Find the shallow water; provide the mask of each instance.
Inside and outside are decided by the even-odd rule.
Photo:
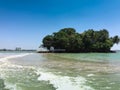
[[[115,90],[119,90],[120,88],[120,72],[120,52],[114,53],[80,53],[76,54],[70,53],[69,54],[65,53],[58,54],[54,53],[44,54],[20,52],[15,53],[11,52],[0,52],[0,90],[68,90]]]

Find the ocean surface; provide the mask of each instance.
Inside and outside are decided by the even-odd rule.
[[[42,54],[33,52],[10,52],[4,51],[6,52],[0,52],[0,90],[120,90],[120,52],[114,53],[67,53],[46,53]]]

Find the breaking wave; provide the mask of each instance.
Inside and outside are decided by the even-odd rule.
[[[52,73],[48,72],[41,72],[39,69],[36,73],[41,76],[38,77],[38,80],[43,81],[49,81],[51,85],[52,84],[56,89],[57,90],[95,90],[89,86],[85,85],[87,80],[83,77],[79,76],[80,77],[74,77],[64,76],[56,75]]]
[[[23,82],[27,83],[31,82],[32,79],[36,80],[35,81],[35,82],[40,81],[40,82],[42,81],[49,82],[48,84],[53,86],[55,89],[56,90],[94,90],[94,89],[87,85],[86,84],[87,80],[83,77],[82,76],[74,77],[68,76],[64,76],[45,71],[44,69],[39,67],[40,68],[36,67],[38,68],[31,66],[24,66],[13,64],[9,62],[10,60],[11,59],[23,57],[32,54],[30,53],[25,53],[27,54],[12,55],[1,58],[0,57],[0,62],[4,62],[2,63],[4,64],[0,65],[1,70],[0,71],[3,74],[0,74],[0,79],[1,77],[4,81],[4,85],[6,86],[2,87],[6,89],[4,90],[23,90],[25,89],[21,89],[19,85],[16,85],[20,83],[24,84]],[[6,75],[10,75],[10,78],[14,78],[19,77],[15,80],[17,80],[16,83],[14,83],[6,82],[5,78],[9,76]],[[39,84],[42,84],[40,83],[36,83],[39,87]],[[90,75],[88,76],[93,76],[91,75]],[[47,85],[46,83],[45,85]],[[47,90],[46,88],[45,90]],[[28,80],[25,80],[26,79]]]
[[[12,55],[1,58],[0,59],[1,62],[5,62],[3,61],[10,59],[23,57],[29,55],[33,53],[26,53],[24,54]]]

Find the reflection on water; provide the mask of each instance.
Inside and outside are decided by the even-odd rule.
[[[13,90],[65,90],[69,88],[69,90],[119,90],[120,88],[119,86],[120,82],[119,77],[120,79],[120,65],[119,67],[120,61],[120,54],[119,52],[117,53],[90,53],[84,54],[86,53],[74,54],[71,53],[67,54],[64,53],[58,54],[51,53],[47,54],[27,53],[20,53],[8,54],[10,53],[5,54],[1,53],[0,66],[0,88],[2,88],[2,90],[8,90],[6,89]]]

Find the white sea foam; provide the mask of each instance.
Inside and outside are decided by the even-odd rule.
[[[56,75],[52,73],[39,70],[35,73],[38,73],[36,74],[41,76],[38,77],[38,80],[43,81],[41,80],[45,81],[49,81],[49,83],[53,85],[56,89],[57,90],[95,90],[89,86],[86,85],[87,80],[83,77],[79,76],[80,77],[72,77],[66,76]],[[25,53],[27,54],[14,55],[8,56],[0,59],[0,61],[5,61],[5,63],[6,61],[5,66],[7,65],[9,68],[9,66],[12,67],[23,68],[23,66],[11,64],[12,63],[6,62],[10,59],[17,58],[26,56],[30,54],[31,53]],[[13,85],[5,82],[6,88],[10,88],[10,90],[20,90],[20,88],[18,88],[16,84]]]
[[[23,90],[19,87],[17,87],[17,84],[5,83],[5,88],[11,90]]]
[[[90,74],[86,75],[89,77],[96,76],[94,74]]]
[[[2,69],[4,69],[5,66],[6,68],[7,66],[6,71],[9,66],[11,69],[12,67],[15,68],[23,68],[23,66],[19,65],[15,65],[10,63],[9,60],[10,59],[18,58],[26,56],[31,54],[33,53],[23,53],[25,54],[21,54],[9,55],[5,56],[1,58],[0,57],[0,62],[3,62],[1,66],[0,64],[0,69],[1,67],[0,71],[2,72]],[[16,84],[11,84],[7,82],[4,82],[6,87],[5,88],[12,90],[20,90],[22,89],[18,88]],[[0,75],[0,76],[3,80],[4,78],[4,73],[3,73],[1,74]],[[3,68],[1,68],[2,66]],[[5,71],[3,71],[3,72],[4,72]]]
[[[17,88],[16,84],[5,83],[6,87],[4,87],[10,90],[17,90]]]
[[[38,80],[43,81],[41,80],[45,81],[49,81],[51,85],[52,83],[53,85],[56,89],[57,90],[95,90],[93,89],[89,86],[85,85],[87,80],[84,78],[80,76],[78,77],[74,77],[64,76],[56,75],[48,72],[44,72],[38,71],[36,73],[41,76],[38,77]]]
[[[1,62],[5,62],[7,60],[17,58],[23,57],[29,55],[33,53],[26,53],[24,54],[12,55],[11,55],[1,58],[0,59]]]

